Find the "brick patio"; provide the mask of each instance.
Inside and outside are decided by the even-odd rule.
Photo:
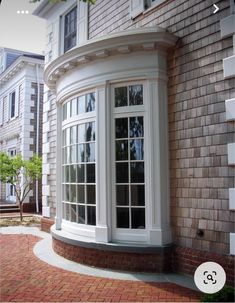
[[[30,235],[0,235],[0,253],[1,257],[0,266],[0,279],[1,283],[0,298],[0,302],[39,302],[95,302],[145,302],[174,301],[178,302],[199,301],[200,294],[189,289],[170,283],[163,283],[124,281],[112,279],[98,278],[74,273],[53,267],[39,260],[33,253],[33,247],[41,238]]]

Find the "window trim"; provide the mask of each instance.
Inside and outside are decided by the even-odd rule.
[[[168,0],[155,0],[154,2],[150,0],[147,0],[148,7],[143,12],[143,14],[147,14],[148,13],[152,10],[156,8],[158,6],[167,1]]]
[[[15,119],[17,115],[16,114],[16,101],[17,103],[16,96],[16,90],[13,90],[9,95],[9,120],[11,120]],[[14,102],[15,103],[14,106],[14,114],[12,117],[12,97],[13,93],[15,95]]]

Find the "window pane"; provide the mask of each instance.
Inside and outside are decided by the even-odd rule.
[[[71,134],[70,132],[71,140],[71,144],[73,144],[77,143],[77,126],[73,126],[72,128],[71,126],[71,132],[70,130]]]
[[[63,120],[66,120],[67,118],[67,106],[65,103],[63,106]]]
[[[129,228],[129,208],[118,208],[116,209],[117,211],[117,228]]]
[[[85,224],[85,206],[82,206],[78,205],[78,223]]]
[[[70,220],[70,204],[66,203],[65,204],[65,209],[64,207],[65,211],[65,217],[64,215],[65,219],[66,220]]]
[[[129,205],[129,186],[127,185],[117,185],[116,188],[116,205]]]
[[[128,118],[117,118],[119,119],[115,119],[115,126],[116,138],[128,138]]]
[[[87,143],[89,141],[95,141],[95,122],[89,122],[91,123],[87,123],[86,126],[86,139]]]
[[[129,163],[116,163],[116,183],[128,183],[129,181],[128,164]]]
[[[70,192],[70,185],[65,185],[65,201],[69,201],[70,199],[69,200],[70,196],[69,198]]]
[[[133,117],[131,118],[130,119],[130,137],[143,137],[144,135],[143,121],[143,117]]]
[[[77,182],[79,183],[83,183],[85,182],[84,173],[84,166],[83,164],[79,164],[78,166],[77,164]]]
[[[93,93],[89,93],[91,94],[87,94],[87,101],[86,112],[90,112],[95,110],[95,94]]]
[[[128,160],[128,141],[126,140],[118,140],[120,141],[116,141],[116,159],[117,161],[122,160]]]
[[[71,207],[71,222],[76,222],[77,221],[76,216],[77,212],[76,207],[76,205],[72,204]]]
[[[92,225],[96,225],[96,208],[91,206],[87,206],[87,224]]]
[[[118,87],[120,88],[115,88],[115,107],[118,107],[127,106],[127,87]]]
[[[87,162],[95,162],[95,143],[87,143],[86,146],[86,152]]]
[[[81,143],[87,141],[85,140],[86,138],[85,124],[81,124],[79,125],[78,126],[78,143]]]
[[[132,208],[131,211],[131,216],[132,226],[130,226],[134,229],[144,229],[145,227],[145,209],[141,208]]]
[[[71,103],[71,117],[78,115],[77,114],[77,98],[76,98],[72,100]]]
[[[70,182],[70,167],[71,166],[67,165],[65,167],[65,182],[68,183]]]
[[[66,146],[70,145],[70,128],[68,128],[64,131],[66,132],[66,137],[65,138],[66,142]]]
[[[76,185],[70,185],[70,202],[76,202]]]
[[[87,183],[95,183],[95,164],[88,164],[86,165],[87,169]]]
[[[143,185],[131,185],[131,205],[134,206],[144,206],[145,204],[145,186]]]
[[[67,107],[67,119],[70,118],[70,102],[68,102],[66,103]]]
[[[70,183],[76,183],[76,165],[71,165],[70,168]]]
[[[82,163],[85,162],[85,144],[79,144],[78,146],[77,144],[78,154],[78,163]]]
[[[141,85],[134,85],[129,87],[129,105],[142,105],[143,103],[143,86]]]
[[[131,182],[134,183],[144,183],[144,162],[135,162],[131,163]]]
[[[78,98],[78,114],[86,113],[85,112],[85,95],[81,96]]]
[[[85,186],[83,185],[77,185],[77,202],[80,203],[85,203]]]
[[[96,202],[96,186],[94,185],[87,185],[87,204],[95,204]]]
[[[76,145],[74,145],[70,147],[71,154],[71,158],[70,159],[71,163],[76,163],[77,161],[77,153],[76,155],[77,150]]]
[[[131,160],[143,160],[144,158],[144,141],[141,139],[135,139],[130,141],[130,154]]]

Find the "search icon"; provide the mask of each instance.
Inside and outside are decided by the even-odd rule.
[[[207,280],[210,281],[214,281],[212,275],[210,274],[207,275]]]

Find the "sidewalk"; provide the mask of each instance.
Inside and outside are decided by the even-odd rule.
[[[199,301],[200,293],[195,291],[170,282],[153,282],[150,280],[161,281],[177,281],[177,275],[134,275],[96,269],[89,267],[80,265],[55,255],[50,246],[50,235],[44,233],[33,227],[24,228],[20,226],[15,228],[9,227],[0,229],[1,234],[0,239],[0,253],[1,257],[0,266],[0,302],[7,302],[11,301],[18,302],[128,302],[170,302],[174,301],[178,302]],[[186,283],[183,278],[179,276],[180,283]],[[108,278],[103,277],[105,274]],[[61,268],[67,268],[67,270]]]

